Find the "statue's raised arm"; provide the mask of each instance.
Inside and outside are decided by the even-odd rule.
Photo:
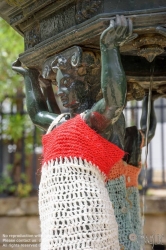
[[[25,81],[25,88],[26,100],[27,110],[30,117],[33,123],[40,128],[44,130],[47,130],[51,122],[58,116],[59,112],[57,104],[55,102],[55,106],[57,106],[57,114],[52,113],[50,112],[45,98],[43,94],[39,85],[39,73],[36,69],[24,68],[21,66],[21,62],[18,60],[12,64],[12,69],[23,76]]]
[[[101,77],[101,87],[103,95],[103,99],[98,102],[85,116],[84,118],[89,125],[100,133],[102,133],[112,124],[116,122],[120,115],[125,105],[126,99],[126,80],[125,73],[123,69],[120,57],[119,47],[127,40],[132,36],[132,24],[131,20],[126,18],[123,16],[116,16],[116,19],[110,21],[110,25],[101,35],[100,39],[101,59],[102,68]]]

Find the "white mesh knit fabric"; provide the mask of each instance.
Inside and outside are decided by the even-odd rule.
[[[41,180],[39,188],[39,209],[41,224],[41,250],[75,250],[79,249],[90,250],[120,250],[118,239],[118,228],[111,202],[104,182],[104,177],[96,167],[84,160],[74,158],[66,159],[52,160],[43,166]]]

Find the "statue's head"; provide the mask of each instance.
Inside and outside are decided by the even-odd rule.
[[[62,103],[65,108],[78,109],[78,112],[82,112],[87,109],[91,108],[92,105],[97,101],[98,101],[97,97],[100,90],[100,55],[97,53],[93,53],[88,51],[84,51],[79,47],[72,47],[66,51],[56,56],[49,58],[45,63],[43,68],[42,75],[44,78],[52,80],[52,84],[56,84],[57,88],[57,92],[56,93],[59,97]]]
[[[75,69],[72,68],[68,63],[66,59],[62,56],[58,57],[52,62],[51,67],[52,70],[55,74],[56,83],[57,87],[57,96],[59,96],[63,106],[67,108],[75,109],[87,102],[88,96],[88,88],[87,84],[80,80],[76,74]]]
[[[88,98],[88,93],[87,86],[83,82],[78,80],[74,77],[68,74],[67,74],[59,69],[58,70],[56,76],[57,88],[58,86],[57,95],[59,96],[64,107],[69,108],[76,108],[86,102]]]

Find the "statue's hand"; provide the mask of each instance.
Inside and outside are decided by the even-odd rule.
[[[102,44],[105,48],[109,48],[110,49],[118,46],[122,46],[123,44],[128,42],[136,38],[137,36],[137,34],[133,34],[133,29],[132,20],[129,18],[125,18],[127,17],[117,15],[115,21],[113,20],[110,21],[110,25],[106,30],[105,29],[101,35],[100,40],[101,46],[102,48]]]
[[[19,59],[18,59],[12,63],[12,69],[18,73],[24,76],[29,73],[29,70],[25,68],[23,68],[21,63]]]
[[[19,59],[17,57],[17,60],[12,63],[12,67],[21,67],[21,63]]]

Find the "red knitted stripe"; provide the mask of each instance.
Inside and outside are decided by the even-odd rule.
[[[87,125],[82,119],[79,115],[74,118],[67,121],[52,131],[48,134],[44,135],[42,139],[43,147],[43,163],[51,160],[52,159],[68,157],[75,157],[79,158],[80,157],[84,160],[86,159],[87,161],[92,163],[99,167],[99,168],[104,174],[108,175],[112,166],[124,156],[124,152],[115,145],[109,142],[98,134]]]

